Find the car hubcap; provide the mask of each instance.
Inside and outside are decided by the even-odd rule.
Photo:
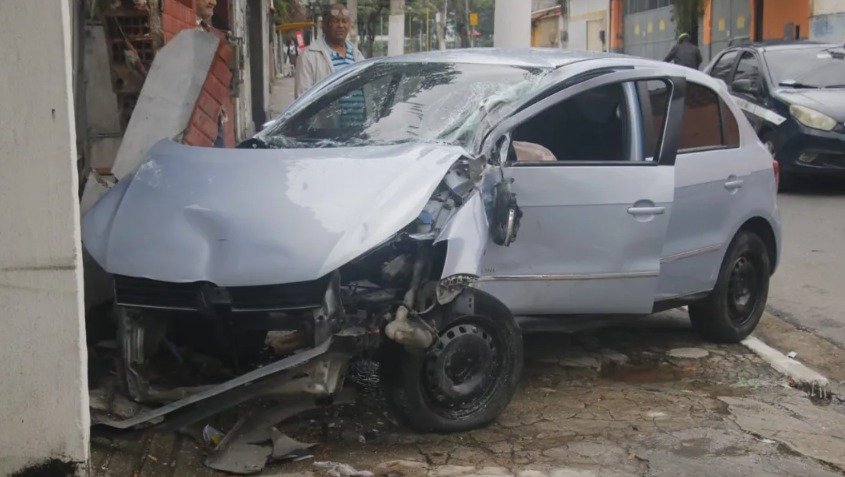
[[[490,398],[501,370],[499,364],[499,353],[497,343],[492,334],[475,324],[457,324],[442,332],[435,343],[427,352],[425,371],[426,383],[432,401],[448,413],[454,415],[465,415],[473,412],[482,406]]]
[[[756,268],[753,262],[747,256],[742,256],[736,260],[732,269],[728,286],[728,306],[732,322],[737,326],[743,326],[751,317],[756,307],[759,297],[759,283]]]

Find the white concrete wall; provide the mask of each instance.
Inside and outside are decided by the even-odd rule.
[[[813,15],[820,15],[840,13],[845,13],[845,1],[841,0],[812,0]]]
[[[70,24],[68,2],[51,0],[2,1],[0,10],[0,120],[0,245],[0,384],[0,476],[53,457],[80,462],[88,459],[89,414],[88,407],[80,242],[72,84],[71,75]]]
[[[531,43],[531,19],[532,3],[525,0],[495,0],[494,25],[494,47],[530,47]]]
[[[607,41],[609,41],[609,2],[606,0],[571,0],[568,21],[568,49],[579,50],[587,50],[587,21],[602,18],[605,20],[605,28]]]
[[[845,0],[813,0],[813,11],[810,20],[810,33],[809,38],[812,40],[839,43],[845,43]]]

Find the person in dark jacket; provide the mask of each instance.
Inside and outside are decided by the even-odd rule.
[[[699,48],[691,42],[690,37],[688,33],[684,33],[679,36],[678,43],[674,45],[668,54],[663,60],[667,62],[671,62],[697,70],[702,62],[702,57]]]

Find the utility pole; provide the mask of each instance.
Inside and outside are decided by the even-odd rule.
[[[429,30],[430,24],[429,9],[427,5],[426,8],[426,25],[425,29],[426,41],[425,40],[426,47],[426,51],[430,51],[430,28]]]
[[[388,56],[398,56],[404,54],[404,42],[405,34],[404,30],[405,26],[404,18],[405,0],[390,0],[390,14],[388,28]]]
[[[438,47],[441,51],[446,49],[446,28],[447,16],[448,0],[443,0],[443,10],[442,15],[439,11],[437,14],[437,20],[436,31],[438,39]]]
[[[531,41],[531,2],[527,0],[496,0],[495,4],[494,25],[494,47],[530,47]]]

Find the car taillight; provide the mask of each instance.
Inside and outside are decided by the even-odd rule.
[[[777,160],[773,160],[772,164],[773,168],[774,178],[775,178],[776,186],[779,186],[780,174],[780,168],[779,163]]]

